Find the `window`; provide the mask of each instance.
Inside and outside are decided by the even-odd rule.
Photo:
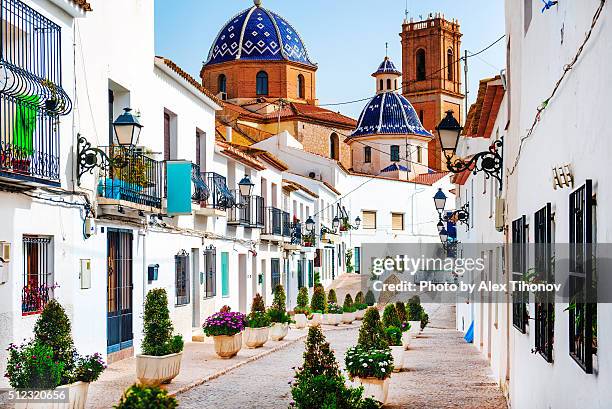
[[[175,276],[176,298],[176,304],[177,306],[189,304],[190,302],[189,268],[189,255],[184,249],[175,256]]]
[[[308,260],[308,272],[309,288],[313,288],[314,286],[314,261],[312,260]]]
[[[229,278],[229,252],[221,252],[221,263],[222,285],[222,297],[229,297],[230,293]]]
[[[512,276],[514,281],[523,281],[527,272],[527,237],[528,227],[526,224],[526,216],[524,216],[512,222]],[[515,290],[512,294],[513,304],[513,324],[520,332],[525,333],[528,318],[527,305],[529,298],[529,293]]]
[[[447,52],[447,78],[450,82],[454,80],[454,74],[453,76],[454,70],[454,56],[453,51],[454,50],[450,49]]]
[[[399,230],[403,231],[404,229],[404,214],[402,213],[392,213],[392,230]]]
[[[221,93],[227,93],[227,78],[225,74],[220,74],[218,77],[218,92]]]
[[[535,214],[534,218],[535,246],[535,270],[539,281],[543,283],[554,283],[554,256],[552,242],[552,217],[551,204],[549,203]],[[554,298],[555,294],[551,292],[545,292],[541,293],[536,293],[535,314],[535,348],[537,352],[549,362],[554,361],[552,356],[554,337]]]
[[[423,161],[423,157],[422,153],[423,150],[422,146],[417,146],[417,161],[418,163],[422,163]]]
[[[383,79],[380,79],[379,82],[379,89],[381,92],[384,88],[384,83]]]
[[[363,211],[362,214],[362,223],[363,229],[367,229],[371,230],[376,229],[377,226],[376,221],[376,211]]]
[[[204,298],[210,298],[216,296],[216,248],[211,245],[205,249],[203,253],[204,257]]]
[[[393,162],[399,162],[400,160],[399,145],[391,145],[390,150],[390,160]]]
[[[391,90],[392,88],[392,81],[391,79],[387,79],[387,90]]]
[[[570,245],[569,264],[569,287],[570,305],[568,309],[569,313],[569,354],[586,373],[593,373],[593,356],[596,352],[597,338],[597,304],[593,302],[596,296],[596,278],[593,273],[595,265],[593,257],[592,248],[594,241],[593,211],[595,203],[593,199],[592,180],[587,180],[585,184],[570,194],[570,228],[569,241]]]
[[[298,290],[299,289],[305,286],[304,275],[304,259],[299,259],[297,263],[298,286]]]
[[[394,90],[398,91],[396,90],[400,89],[398,87],[398,81],[399,80],[395,79],[394,84],[395,84],[394,86]]]
[[[360,252],[361,248],[359,247],[355,247],[354,250],[354,266],[355,272],[356,274],[360,274]]]
[[[332,133],[330,137],[330,158],[335,160],[339,160],[339,138],[337,134],[336,133]]]
[[[305,79],[303,75],[301,74],[299,74],[297,80],[298,78],[298,98],[303,99],[305,98]]]
[[[23,277],[22,300],[22,314],[27,315],[40,313],[48,301],[53,298],[53,291],[55,287],[53,275],[53,256],[51,242],[51,237],[39,236],[23,236]]]
[[[169,114],[165,112],[164,115],[164,160],[170,160],[171,140],[171,121],[170,116]]]
[[[268,75],[265,71],[261,71],[257,74],[256,79],[256,94],[259,95],[268,95]]]
[[[364,163],[371,163],[372,155],[372,150],[370,146],[366,146],[365,148],[364,146]]]
[[[273,291],[277,285],[281,284],[280,263],[280,259],[274,258],[270,260],[271,264],[271,287]]]
[[[416,53],[416,71],[417,81],[422,81],[426,79],[426,54],[424,49],[419,49]]]
[[[533,0],[524,0],[524,33],[526,34],[529,28],[532,18]]]

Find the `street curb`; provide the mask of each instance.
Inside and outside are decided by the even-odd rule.
[[[183,387],[176,391],[167,394],[175,397],[178,395],[186,392],[205,383],[209,382],[220,377],[245,365],[258,360],[283,349],[305,339],[308,334],[304,334],[294,340],[288,341],[281,345],[275,347],[260,354],[250,357],[245,360],[218,372],[217,372]],[[359,328],[360,324],[355,326],[347,327],[335,327],[323,330],[327,332],[334,331],[345,331]]]

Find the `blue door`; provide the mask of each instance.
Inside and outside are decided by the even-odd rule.
[[[133,343],[133,312],[132,303],[133,299],[132,262],[132,249],[133,235],[131,230],[107,229],[107,236],[107,354],[131,347]]]

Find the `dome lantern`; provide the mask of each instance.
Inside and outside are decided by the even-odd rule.
[[[389,57],[385,55],[385,58],[378,68],[377,71],[372,74],[376,81],[376,90],[377,94],[388,92],[395,92],[401,90],[401,85],[400,78],[402,74],[396,67]]]

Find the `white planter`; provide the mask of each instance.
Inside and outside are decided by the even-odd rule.
[[[242,346],[242,332],[241,332],[232,336],[223,335],[217,336],[213,336],[214,341],[215,351],[220,358],[227,359],[231,358],[239,352]]]
[[[390,346],[394,362],[394,372],[399,372],[403,367],[404,355],[405,349],[403,345],[399,345],[401,346]]]
[[[324,324],[336,326],[340,324],[342,320],[342,314],[323,314],[323,322]]]
[[[355,312],[344,312],[342,315],[342,323],[347,324],[351,324],[355,319]]]
[[[294,317],[295,323],[295,327],[298,329],[302,329],[306,327],[308,323],[308,320],[305,314],[295,314]]]
[[[271,328],[270,331],[270,338],[275,341],[280,341],[284,339],[287,335],[288,334],[289,324],[287,323],[274,323]]]
[[[389,388],[390,378],[382,380],[375,378],[362,378],[356,377],[355,379],[358,384],[364,387],[363,397],[366,398],[370,397],[380,402],[384,405],[386,402],[388,396],[388,392]]]
[[[182,351],[178,353],[162,356],[136,355],[136,376],[140,384],[148,386],[157,386],[168,383],[178,375],[180,371],[182,355]]]
[[[310,322],[310,326],[317,326],[321,325],[322,321],[322,315],[324,314],[318,313],[313,313]]]
[[[331,314],[327,314],[325,313],[323,314],[322,315],[322,323],[325,324],[329,325],[333,325],[334,324],[330,324],[331,316]]]
[[[419,333],[421,332],[420,328],[421,326],[421,322],[419,321],[409,321],[410,325],[411,325],[410,332],[414,339],[415,338],[416,338]]]
[[[37,401],[16,403],[14,406],[15,409],[84,409],[86,405],[89,383],[81,382],[77,382],[72,384],[58,387],[57,389],[63,389],[68,388],[68,392],[69,402],[43,403]]]
[[[258,348],[263,346],[267,341],[269,337],[269,327],[255,328],[246,327],[244,331],[244,335],[243,340],[245,345],[249,348]]]
[[[405,350],[407,350],[410,344],[410,343],[412,336],[409,330],[408,331],[402,332],[402,339],[401,337],[402,342],[402,346],[403,346]]]
[[[355,319],[358,320],[362,320],[365,314],[366,310],[365,309],[363,310],[357,310],[355,314]]]

